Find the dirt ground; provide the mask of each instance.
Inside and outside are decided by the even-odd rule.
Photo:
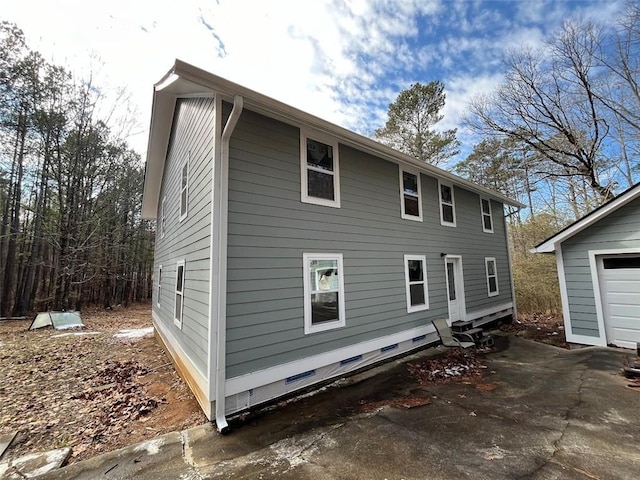
[[[169,432],[192,427],[207,421],[187,386],[175,372],[169,358],[152,335],[131,338],[134,334],[116,339],[115,334],[123,330],[148,328],[152,326],[151,308],[148,304],[110,310],[91,310],[81,312],[85,329],[55,330],[49,327],[34,331],[27,331],[31,321],[0,321],[0,358],[2,366],[2,381],[0,385],[0,433],[19,432],[11,447],[3,456],[3,460],[65,446],[72,447],[71,463]]]
[[[562,314],[532,313],[520,314],[518,319],[509,324],[503,325],[500,330],[507,332],[512,332],[517,336],[542,343],[553,345],[560,348],[570,348],[566,341]]]
[[[2,363],[2,381],[0,385],[0,434],[19,432],[3,460],[66,446],[72,447],[71,463],[166,433],[199,425],[207,421],[187,386],[175,372],[169,358],[152,335],[118,338],[113,336],[124,330],[148,329],[151,325],[151,305],[138,305],[123,309],[82,311],[85,328],[78,330],[55,331],[49,327],[35,331],[27,331],[31,321],[0,321],[0,359]],[[501,328],[524,338],[567,348],[561,316],[535,314],[521,316],[519,320]],[[446,371],[438,365],[410,366],[411,373],[423,381],[435,371]],[[441,361],[451,364],[473,366],[474,370],[461,372],[467,378],[478,374],[476,359],[449,359],[445,356]],[[411,407],[426,401],[422,395],[410,395],[393,400]],[[374,400],[358,407],[363,408],[377,404]]]

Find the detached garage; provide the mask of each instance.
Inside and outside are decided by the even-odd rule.
[[[536,253],[555,253],[561,292],[566,337],[569,343],[592,345],[610,345],[636,349],[640,341],[640,183],[620,195],[536,246],[532,251]]]

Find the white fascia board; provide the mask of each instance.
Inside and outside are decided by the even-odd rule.
[[[473,183],[456,175],[429,164],[422,162],[369,138],[356,133],[266,96],[177,59],[172,72],[190,83],[201,85],[220,94],[227,101],[232,102],[235,95],[242,95],[245,108],[286,123],[309,128],[336,137],[339,142],[388,161],[413,168],[427,174],[497,200],[505,204],[525,209],[525,205],[490,189]],[[176,81],[173,85],[181,83]]]
[[[542,243],[530,250],[531,253],[553,253],[559,246],[563,242],[617,210],[640,196],[640,183],[633,187],[589,214],[588,214],[568,227],[562,230]]]
[[[156,219],[161,185],[165,162],[168,150],[176,101],[178,97],[195,96],[212,96],[211,88],[184,80],[172,68],[158,83],[154,88],[148,143],[146,157],[142,207],[142,219]]]

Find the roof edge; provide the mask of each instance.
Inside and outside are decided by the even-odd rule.
[[[529,250],[532,253],[551,253],[555,251],[557,246],[606,216],[622,207],[640,196],[640,181],[615,197],[566,227]]]
[[[508,205],[526,209],[525,205],[489,188],[479,185],[452,173],[430,164],[419,161],[412,157],[380,143],[370,138],[352,131],[306,112],[192,65],[177,59],[173,68],[165,77],[173,73],[184,79],[211,89],[230,99],[237,94],[244,97],[245,108],[267,114],[274,114],[282,119],[295,120],[303,125],[335,136],[344,143],[361,149],[395,163],[401,163],[424,172],[475,191],[481,194],[495,198]]]

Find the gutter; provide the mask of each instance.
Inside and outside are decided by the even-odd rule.
[[[227,263],[228,199],[229,154],[230,138],[236,126],[243,109],[243,97],[237,94],[234,98],[232,111],[225,125],[221,136],[220,157],[220,190],[218,210],[220,222],[217,237],[219,244],[218,251],[220,255],[218,259],[217,325],[216,365],[215,378],[216,387],[215,392],[215,419],[217,430],[222,434],[229,433],[229,427],[225,416],[226,398],[226,306],[227,286]]]

